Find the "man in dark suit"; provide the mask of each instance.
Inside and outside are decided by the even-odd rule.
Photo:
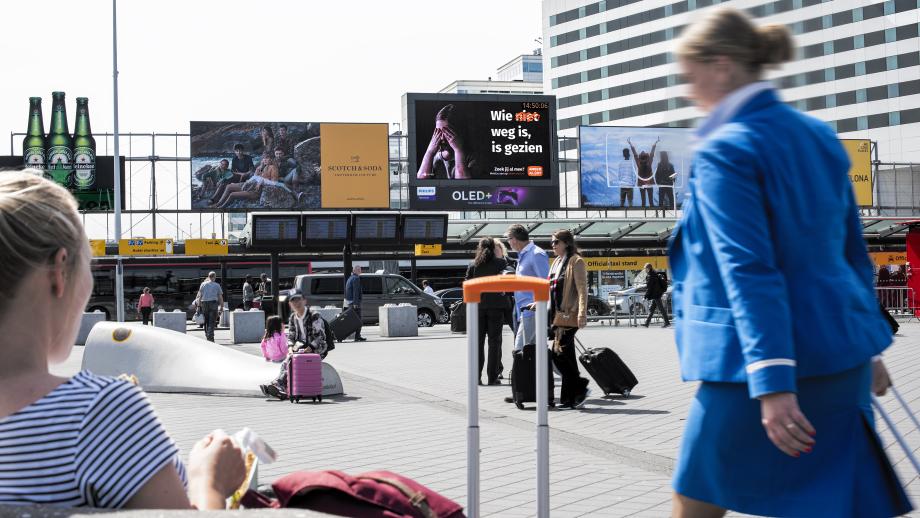
[[[362,291],[360,276],[363,269],[359,266],[354,266],[352,274],[347,281],[345,287],[345,304],[346,308],[351,307],[359,317],[359,326],[355,334],[354,340],[359,343],[367,339],[361,336],[361,327],[360,323],[361,315]]]

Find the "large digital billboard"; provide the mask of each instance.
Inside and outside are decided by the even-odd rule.
[[[190,125],[191,144],[192,208],[197,209],[297,210],[304,209],[360,208],[389,208],[388,149],[388,126],[384,124],[370,124],[279,122],[211,122],[193,121]]]
[[[556,169],[555,96],[511,95],[416,94],[409,93],[404,96],[404,114],[409,130],[410,210],[427,210],[551,209],[559,207],[558,175]]]
[[[647,128],[600,126],[581,126],[579,132],[581,206],[587,208],[637,208],[674,210],[680,207],[693,152],[691,146],[691,130],[680,128]]]

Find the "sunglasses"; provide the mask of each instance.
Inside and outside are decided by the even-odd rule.
[[[557,246],[555,245],[562,243],[562,241],[558,239],[554,239],[551,241],[551,245],[553,246]]]

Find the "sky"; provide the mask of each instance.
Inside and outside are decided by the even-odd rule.
[[[316,1],[160,0],[154,2],[118,1],[119,116],[121,132],[187,132],[189,120],[284,120],[289,121],[400,122],[402,93],[436,91],[457,79],[485,79],[518,54],[531,54],[541,33],[540,0],[389,0]],[[5,76],[0,103],[0,154],[8,153],[10,132],[24,132],[28,117],[28,96],[42,96],[46,132],[50,119],[51,91],[66,91],[69,122],[73,130],[75,97],[88,96],[93,132],[112,131],[112,1],[32,0],[0,2],[1,19],[23,21],[6,24],[0,36]]]

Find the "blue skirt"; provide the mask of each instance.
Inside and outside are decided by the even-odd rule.
[[[865,518],[898,516],[911,511],[911,505],[898,480],[875,431],[870,397],[871,365],[866,365],[840,373],[798,380],[798,400],[802,411],[816,429],[815,444],[811,453],[794,458],[782,453],[769,439],[761,423],[760,401],[749,399],[747,384],[702,382],[688,416],[673,484],[675,491],[681,495],[743,513],[784,517],[804,517]]]

